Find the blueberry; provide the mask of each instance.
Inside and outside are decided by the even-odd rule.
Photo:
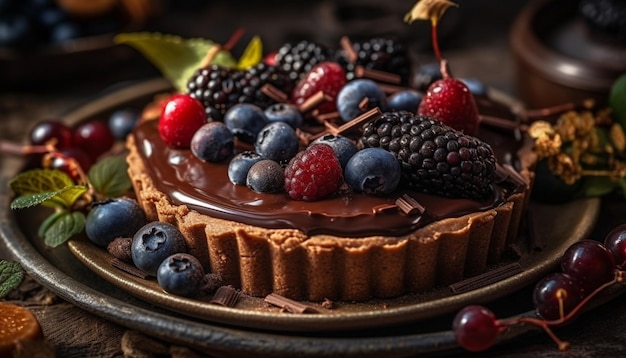
[[[233,154],[234,148],[234,136],[224,123],[220,122],[210,122],[203,125],[196,131],[191,140],[190,147],[193,154],[200,159],[206,162],[219,162],[226,159]]]
[[[88,213],[85,224],[85,231],[88,238],[97,245],[101,247],[105,247],[116,238],[121,237],[132,237],[136,231],[146,224],[147,220],[145,214],[139,205],[135,200],[127,198],[117,198],[95,203],[92,208]]]
[[[267,118],[270,122],[278,121],[288,123],[293,129],[299,128],[302,124],[304,120],[302,114],[298,110],[297,106],[291,104],[281,103],[277,103],[271,105],[264,110],[265,114]]]
[[[418,89],[422,91],[426,91],[431,84],[436,81],[442,78],[442,74],[440,69],[440,65],[437,61],[432,63],[429,63],[419,66],[414,77],[413,86]]]
[[[411,112],[416,113],[419,106],[423,97],[422,93],[415,90],[404,90],[395,93],[388,98],[387,107],[387,111],[402,111],[402,110]]]
[[[115,138],[119,140],[123,140],[132,130],[137,122],[139,118],[139,114],[137,111],[130,109],[121,109],[112,113],[109,118],[108,123],[110,129]]]
[[[160,287],[166,292],[187,297],[192,297],[198,293],[202,284],[205,274],[202,266],[198,259],[191,255],[186,253],[177,253],[168,257],[159,265],[156,276]]]
[[[369,79],[357,79],[347,83],[339,92],[337,98],[337,109],[343,121],[347,122],[370,109],[377,107],[384,109],[386,105],[386,95],[377,83]],[[364,109],[360,107],[361,102],[367,98],[367,105]]]
[[[487,94],[487,86],[480,80],[476,78],[464,78],[460,80],[468,87],[468,88],[473,95],[478,96],[486,96]]]
[[[317,139],[312,143],[323,143],[329,145],[334,150],[337,157],[338,158],[342,168],[344,168],[348,161],[358,150],[355,142],[346,137],[342,136],[337,136],[330,134],[321,137]]]
[[[255,144],[255,151],[265,158],[281,163],[289,161],[299,150],[299,140],[293,128],[286,123],[282,122],[271,122],[264,127],[258,134]]]
[[[260,155],[253,151],[245,151],[240,153],[239,153],[232,158],[229,164],[228,171],[229,180],[234,184],[239,185],[246,185],[246,180],[248,172],[250,168],[254,164],[259,161],[265,159]]]
[[[163,222],[155,221],[147,224],[140,228],[134,235],[131,250],[132,260],[136,267],[151,275],[156,276],[159,265],[168,257],[173,254],[186,252],[186,245],[183,235],[177,227],[171,224]]]
[[[284,184],[284,170],[281,165],[274,161],[268,159],[264,159],[252,165],[248,172],[246,184],[251,190],[261,193],[273,193],[283,190]]]
[[[36,19],[40,26],[44,28],[49,29],[58,24],[68,19],[68,14],[60,8],[56,7],[50,7],[41,10],[37,12]]]
[[[241,103],[235,105],[228,109],[224,116],[223,121],[233,134],[235,136],[239,139],[250,144],[254,142],[259,131],[266,125],[268,121],[263,110],[259,107],[253,104],[247,103]]]
[[[344,171],[346,183],[355,191],[379,195],[388,194],[394,191],[399,184],[401,176],[401,166],[395,157],[392,153],[381,148],[366,148],[357,152],[348,162]]]
[[[34,27],[30,20],[27,16],[18,15],[16,16],[9,16],[0,18],[0,46],[28,47],[34,43],[36,35],[35,34]]]
[[[52,43],[61,43],[81,37],[83,35],[82,31],[79,26],[75,23],[70,21],[65,21],[55,25],[50,31],[50,39]]]

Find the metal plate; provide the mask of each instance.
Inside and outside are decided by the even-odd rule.
[[[52,250],[45,247],[35,236],[39,222],[48,213],[38,208],[12,212],[8,206],[13,195],[8,188],[8,182],[20,169],[23,163],[11,159],[3,162],[3,170],[0,179],[0,222],[2,242],[32,277],[64,299],[81,308],[119,324],[162,339],[214,352],[244,355],[280,355],[284,354],[362,356],[396,356],[457,349],[450,329],[450,315],[467,304],[488,303],[528,286],[556,267],[563,251],[574,242],[587,237],[595,222],[599,209],[599,199],[586,199],[559,206],[533,205],[531,209],[547,245],[544,250],[529,252],[520,262],[524,270],[521,274],[480,289],[452,296],[446,288],[427,295],[408,296],[383,302],[339,303],[335,309],[316,314],[295,315],[253,305],[237,308],[226,308],[205,302],[166,295],[152,282],[134,279],[109,266],[106,253],[80,241]],[[146,104],[155,94],[170,88],[168,84],[158,80],[120,89],[104,95],[64,117],[69,124],[108,113],[121,106]],[[530,329],[519,327],[507,333],[508,338]],[[509,307],[513,313],[524,313],[526,308]]]

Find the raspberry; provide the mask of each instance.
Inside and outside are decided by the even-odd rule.
[[[335,62],[325,61],[316,65],[298,82],[291,95],[292,102],[299,106],[312,96],[321,91],[330,99],[320,104],[316,109],[321,113],[328,113],[337,111],[336,99],[339,92],[346,83],[346,75],[342,66]]]
[[[328,144],[312,144],[306,149],[298,153],[289,163],[285,170],[285,189],[290,198],[295,200],[314,201],[322,199],[332,194],[338,190],[343,181],[342,169],[333,149]]]
[[[404,111],[385,113],[377,119],[365,125],[361,143],[366,147],[381,147],[392,152],[401,163],[403,179],[410,187],[421,191],[449,197],[483,200],[493,192],[491,187],[495,174],[496,159],[490,146],[480,140],[445,125],[438,120]]]

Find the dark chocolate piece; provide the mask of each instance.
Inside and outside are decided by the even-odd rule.
[[[234,307],[237,303],[241,295],[241,293],[232,286],[228,285],[229,286],[222,286],[218,288],[210,302],[210,303],[220,305],[226,307]]]
[[[285,297],[274,293],[271,293],[264,298],[265,302],[269,303],[275,306],[279,307],[288,312],[301,314],[304,313],[318,313],[318,311],[311,307],[302,303]]]
[[[454,293],[464,293],[487,286],[513,276],[522,272],[523,271],[519,263],[515,262],[486,272],[459,282],[449,285],[450,290]]]

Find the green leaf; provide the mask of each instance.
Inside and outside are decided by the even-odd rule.
[[[605,195],[611,192],[617,188],[617,183],[613,181],[608,177],[603,176],[585,177],[584,186],[584,190],[585,196],[592,197],[597,197]]]
[[[99,161],[90,168],[88,175],[90,181],[96,192],[107,198],[121,196],[130,190],[132,184],[127,173],[128,165],[124,158],[115,156],[117,157],[108,157]]]
[[[60,190],[66,187],[74,185],[73,180],[65,173],[59,170],[45,169],[33,169],[19,174],[8,183],[17,196],[22,195],[39,193],[52,192]]]
[[[68,209],[72,207],[73,203],[79,198],[88,190],[87,187],[79,185],[72,185],[59,190],[50,192],[26,194],[18,197],[13,200],[10,205],[11,209],[21,209],[39,205],[39,204],[50,207],[62,207]]]
[[[44,243],[48,246],[54,248],[64,243],[73,236],[83,231],[86,219],[84,213],[77,211],[72,212],[66,212],[58,217],[50,225],[45,232],[44,237]]]
[[[626,128],[626,73],[624,73],[614,82],[611,88],[609,96],[609,105],[614,113],[618,121],[625,130]]]
[[[237,65],[237,68],[241,70],[245,70],[257,64],[262,60],[263,56],[263,48],[261,39],[257,36],[254,36],[249,43],[246,48]]]
[[[38,237],[44,238],[46,232],[52,225],[56,220],[62,216],[67,214],[68,210],[61,210],[55,212],[46,218],[40,225],[38,231]]]
[[[20,285],[24,278],[25,274],[23,269],[19,263],[4,260],[0,260],[0,298],[4,297],[11,291],[15,289]]]
[[[142,53],[162,74],[166,78],[172,83],[177,90],[184,91],[188,80],[201,65],[208,51],[217,44],[209,40],[197,38],[187,39],[172,35],[144,32],[139,33],[126,33],[118,34],[114,39],[116,43],[129,45]],[[219,51],[211,63],[226,67],[232,68],[236,66],[236,62],[228,51]]]

